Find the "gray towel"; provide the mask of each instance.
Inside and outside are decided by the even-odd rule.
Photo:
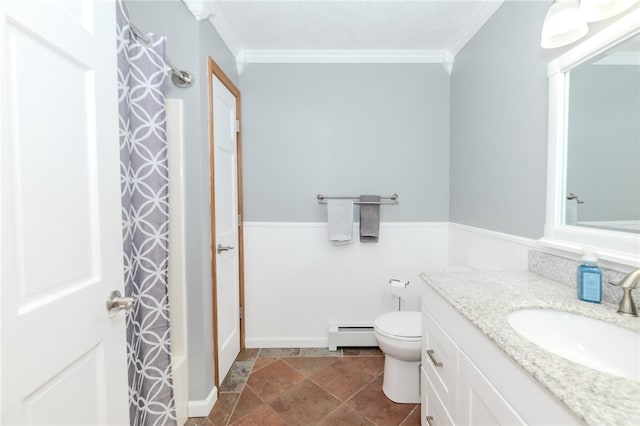
[[[379,236],[380,208],[380,204],[360,204],[360,242],[378,242]],[[380,202],[380,195],[360,195],[359,200],[362,202]]]

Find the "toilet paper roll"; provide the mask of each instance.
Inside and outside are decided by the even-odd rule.
[[[406,295],[406,289],[404,286],[400,287],[392,286],[391,291],[392,295],[399,298],[404,299]]]
[[[397,280],[390,280],[389,283],[392,287],[399,288],[405,288],[408,283]]]
[[[396,297],[404,299],[406,294],[406,287],[409,283],[397,280],[392,280],[388,283],[391,285],[391,291],[393,296]]]

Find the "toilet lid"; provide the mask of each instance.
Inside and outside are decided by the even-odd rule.
[[[405,311],[397,311],[384,314],[375,319],[374,326],[385,334],[402,337],[413,337],[418,338],[422,336],[421,316],[421,312]]]

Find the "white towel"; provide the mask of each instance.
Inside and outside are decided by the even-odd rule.
[[[328,235],[329,241],[334,241],[343,242],[352,240],[353,226],[353,200],[329,199],[327,202],[327,213]]]

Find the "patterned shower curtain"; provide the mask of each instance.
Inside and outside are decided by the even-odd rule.
[[[165,69],[164,54],[166,39],[149,33],[149,45],[133,36],[129,28],[128,11],[122,1],[117,3],[119,126],[121,169],[122,214],[123,222],[125,292],[136,299],[134,309],[127,314],[127,337],[130,419],[131,425],[175,425],[176,421],[171,366],[169,308],[167,281],[168,273],[169,202],[168,195],[168,168],[164,95]]]

